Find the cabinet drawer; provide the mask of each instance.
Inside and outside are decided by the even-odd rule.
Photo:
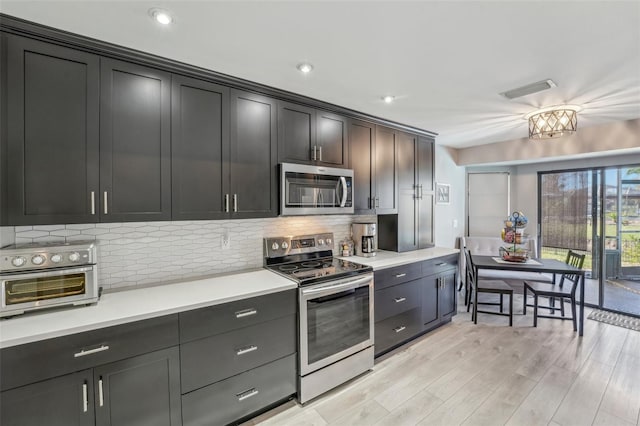
[[[426,276],[434,274],[438,274],[444,271],[457,268],[459,256],[458,254],[453,254],[438,258],[426,260],[427,261],[422,262],[422,270],[423,276]]]
[[[205,387],[182,396],[183,426],[203,426],[227,424],[267,407],[272,404],[294,394],[296,390],[296,355],[289,356],[209,386]]]
[[[422,268],[420,262],[408,264],[385,269],[375,272],[375,289],[378,290],[413,280],[422,276]]]
[[[417,308],[411,310],[379,322],[375,323],[375,352],[376,356],[382,353],[396,345],[402,342],[412,338],[421,331],[421,309]]]
[[[245,299],[182,313],[180,313],[180,339],[181,343],[215,335],[267,321],[287,315],[296,313],[297,289],[293,289],[257,297]]]
[[[278,319],[183,344],[181,348],[181,365],[182,393],[186,393],[291,354],[296,352],[296,315],[289,315]]]
[[[421,279],[382,289],[375,292],[374,304],[375,308],[375,321],[378,322],[406,311],[416,308],[420,306],[420,295]]]
[[[177,314],[90,331],[3,349],[0,353],[0,389],[3,390],[93,367],[99,365],[173,346],[178,345],[178,318]]]

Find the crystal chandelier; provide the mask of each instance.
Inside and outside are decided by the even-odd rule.
[[[529,125],[529,139],[546,139],[559,137],[574,133],[577,129],[577,113],[581,108],[573,105],[562,105],[560,106],[550,107],[535,111],[526,115]]]

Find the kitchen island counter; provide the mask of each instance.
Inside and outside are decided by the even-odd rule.
[[[396,252],[380,250],[376,251],[376,256],[367,258],[358,256],[340,257],[342,259],[370,266],[376,271],[396,266],[432,259],[459,253],[459,249],[446,248],[440,247],[434,247],[432,248],[424,249],[400,253]]]

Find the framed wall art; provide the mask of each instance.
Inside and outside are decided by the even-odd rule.
[[[442,183],[436,183],[436,204],[444,204],[442,205],[450,204],[450,185]]]

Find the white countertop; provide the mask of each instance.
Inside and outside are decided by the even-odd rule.
[[[297,283],[267,270],[254,271],[221,276],[193,281],[120,291],[109,293],[104,293],[97,304],[84,307],[70,307],[53,311],[34,312],[6,319],[0,320],[0,348],[8,347],[37,341],[165,315],[296,288]]]
[[[374,271],[401,265],[440,257],[459,253],[459,249],[436,247],[401,253],[388,251],[378,250],[376,256],[367,258],[358,256],[340,257],[343,259],[366,265],[373,267]]]

